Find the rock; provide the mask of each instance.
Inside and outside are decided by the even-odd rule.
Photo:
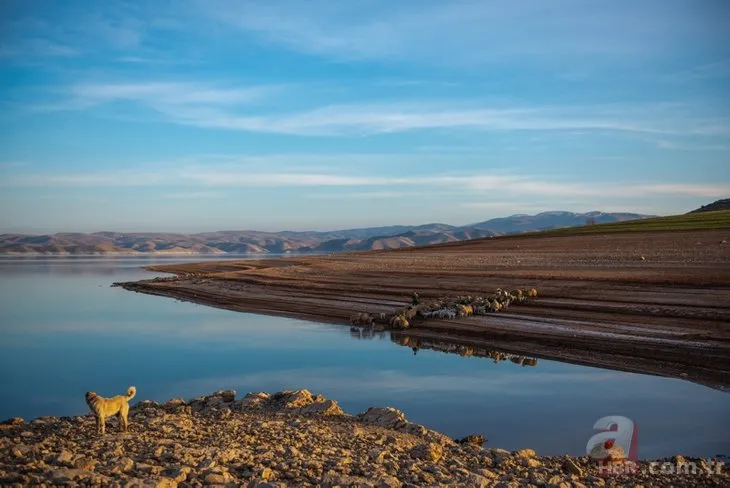
[[[226,476],[220,473],[215,472],[211,472],[205,475],[204,480],[205,484],[211,484],[215,485],[224,484],[228,481],[227,480]]]
[[[583,471],[574,461],[570,459],[566,459],[562,465],[562,469],[565,473],[582,477],[583,475]]]
[[[520,465],[521,465],[528,468],[536,468],[542,466],[542,462],[537,459],[529,457],[521,457],[520,460]]]
[[[120,472],[127,472],[133,469],[134,467],[134,461],[128,457],[123,457],[116,463],[116,467],[118,467]]]
[[[535,450],[531,449],[522,449],[517,451],[513,454],[517,457],[526,458],[531,458],[536,456]]]
[[[169,478],[165,478],[163,477],[158,480],[155,484],[155,488],[177,488],[178,484],[176,481]]]
[[[302,414],[336,415],[343,415],[344,412],[339,405],[335,401],[331,400],[327,400],[323,402],[314,403],[301,408],[299,411]]]
[[[488,454],[489,454],[499,463],[504,461],[510,458],[511,454],[510,452],[504,449],[498,448],[493,448],[488,450]]]
[[[276,394],[273,396],[281,395],[286,408],[298,408],[303,407],[310,404],[314,402],[311,392],[305,389],[302,389],[294,391],[284,391]]]
[[[570,482],[565,481],[561,476],[555,475],[548,480],[547,485],[550,488],[571,488]]]
[[[163,476],[172,480],[177,483],[181,483],[186,481],[188,475],[191,471],[191,468],[187,466],[168,466],[162,473]]]
[[[410,455],[414,458],[436,463],[443,457],[443,449],[441,445],[434,443],[424,443],[418,445],[411,449]]]
[[[144,463],[137,462],[135,467],[137,471],[148,474],[157,475],[161,473],[163,468],[160,466]]]
[[[487,469],[478,469],[478,474],[483,477],[489,479],[494,479],[499,478],[499,475],[496,473]]]
[[[66,465],[70,467],[72,465],[73,455],[74,454],[67,450],[63,450],[53,459],[52,463],[58,465]]]
[[[248,392],[243,399],[234,403],[234,409],[243,410],[249,409],[250,410],[257,410],[262,408],[270,399],[270,395],[265,392]]]
[[[228,403],[235,401],[236,390],[220,390],[216,392],[215,392],[213,396],[218,397],[220,397],[223,402]]]
[[[47,479],[51,479],[50,480],[52,484],[67,484],[70,482],[77,480],[82,480],[90,477],[92,473],[77,469],[72,469],[62,468],[60,469],[56,469],[52,471],[47,475]]]
[[[165,407],[172,408],[180,406],[184,406],[186,403],[184,399],[180,398],[173,398],[165,403],[164,405]]]
[[[273,471],[269,468],[264,468],[259,472],[258,477],[264,480],[269,481],[273,479],[274,475]]]
[[[73,465],[75,468],[87,471],[93,471],[98,463],[98,461],[85,456],[81,456],[74,460]]]
[[[491,487],[493,484],[493,480],[482,476],[475,473],[469,473],[463,483],[464,486],[484,488]],[[519,483],[517,485],[519,488]]]
[[[24,419],[20,417],[12,417],[2,422],[0,425],[7,426],[12,426],[19,425],[24,423]]]
[[[473,434],[457,440],[456,442],[460,444],[473,445],[481,447],[486,441],[485,437],[480,434]]]
[[[400,482],[397,477],[385,474],[380,476],[375,479],[373,485],[377,488],[399,488],[403,486],[403,483]]]
[[[374,407],[367,410],[367,411],[358,415],[358,419],[364,424],[369,425],[375,425],[381,427],[389,428],[395,430],[405,427],[408,421],[407,421],[403,412],[391,407]]]

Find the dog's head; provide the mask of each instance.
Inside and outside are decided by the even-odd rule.
[[[97,397],[97,395],[96,393],[92,391],[88,391],[85,395],[86,402],[89,403],[93,398]]]

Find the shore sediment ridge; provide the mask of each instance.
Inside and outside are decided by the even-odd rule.
[[[16,417],[0,424],[0,485],[127,486],[171,487],[194,485],[216,485],[260,487],[312,486],[401,487],[430,486],[518,487],[649,486],[730,486],[730,477],[718,460],[676,457],[661,462],[639,461],[637,473],[608,476],[600,472],[596,462],[587,456],[539,456],[530,448],[510,452],[499,448],[485,448],[479,434],[458,441],[407,420],[403,412],[391,407],[373,408],[354,416],[344,413],[337,402],[304,390],[248,394],[237,400],[235,390],[224,390],[188,401],[178,398],[162,404],[143,400],[130,408],[128,433],[119,433],[116,419],[108,421],[106,436],[97,434],[95,418],[91,414],[75,417],[41,417],[28,423]],[[689,466],[685,471],[670,473],[672,466]]]
[[[498,350],[518,355],[684,379],[725,390],[730,383],[730,228],[685,231],[639,231],[584,235],[540,234],[477,240],[399,250],[268,259],[159,265],[148,269],[175,275],[119,284],[126,289],[233,310],[347,324],[355,313],[389,314],[408,305],[415,290],[424,303],[461,295],[488,296],[498,288],[508,290],[537,288],[538,296],[499,313],[442,319],[413,319],[398,335],[408,337],[410,346],[426,341],[451,342],[465,347]]]

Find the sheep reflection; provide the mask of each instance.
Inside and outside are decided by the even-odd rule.
[[[452,354],[457,354],[463,357],[479,357],[492,359],[494,363],[499,363],[508,360],[515,364],[533,367],[537,365],[538,360],[534,358],[486,348],[470,345],[466,345],[453,342],[420,338],[401,334],[391,333],[391,341],[401,346],[412,348],[414,355],[421,349],[427,349]]]

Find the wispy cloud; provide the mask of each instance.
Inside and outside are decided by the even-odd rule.
[[[174,123],[199,127],[236,131],[309,136],[350,136],[394,133],[421,130],[462,130],[495,132],[512,131],[599,131],[657,135],[700,135],[721,136],[730,134],[730,117],[705,115],[688,105],[668,104],[636,104],[529,106],[491,106],[480,100],[430,100],[389,103],[378,101],[316,106],[295,111],[283,111],[266,105],[251,107],[255,103],[271,100],[273,96],[295,87],[282,85],[228,86],[221,84],[167,82],[80,84],[68,88],[68,98],[55,104],[43,105],[40,109],[77,110],[121,100],[134,102],[148,107]]]
[[[224,198],[226,194],[219,192],[210,192],[193,191],[189,192],[184,192],[166,193],[162,196],[167,199],[181,199],[185,200],[192,199],[215,199]]]
[[[709,79],[726,78],[730,77],[730,58],[721,60],[692,67],[664,76],[665,81],[678,82],[685,82],[697,80]]]
[[[282,89],[281,85],[263,86],[229,87],[215,84],[184,82],[166,82],[111,83],[90,83],[73,85],[65,90],[69,97],[55,103],[39,105],[37,110],[80,110],[112,102],[123,101],[138,103],[163,113],[184,113],[189,110],[197,110],[197,107],[227,107],[256,102]]]
[[[711,198],[726,196],[727,186],[721,184],[653,182],[627,184],[623,182],[601,182],[550,180],[542,180],[527,176],[506,174],[497,175],[483,174],[449,174],[407,177],[383,175],[364,176],[323,173],[304,173],[290,172],[264,173],[247,171],[182,169],[172,175],[165,171],[97,173],[41,174],[19,174],[9,175],[0,182],[1,187],[137,187],[153,185],[168,187],[197,185],[202,187],[279,188],[305,187],[320,188],[352,188],[356,198],[364,198],[383,192],[381,196],[394,197],[398,195],[407,196],[409,191],[415,191],[419,188],[440,191],[470,192],[476,194],[488,192],[521,197],[545,196],[566,198],[571,197],[593,197],[597,195],[611,195],[618,198],[634,198],[655,195],[680,195]],[[194,194],[201,198],[215,198],[221,195],[216,191],[195,190],[191,192],[171,192],[166,194],[166,198],[187,198]],[[362,192],[356,189],[380,187],[380,190]],[[405,192],[388,189],[393,187],[406,188]]]
[[[223,24],[257,38],[262,42],[282,46],[294,51],[344,60],[391,60],[467,66],[492,61],[507,63],[514,57],[535,62],[547,60],[569,64],[576,59],[591,56],[640,58],[690,50],[692,44],[685,41],[694,38],[728,39],[721,18],[722,8],[693,9],[675,4],[672,9],[659,2],[621,2],[620,8],[613,2],[586,2],[563,0],[547,3],[535,0],[516,2],[500,0],[487,3],[469,0],[457,0],[446,3],[435,1],[418,2],[417,7],[409,3],[336,2],[320,1],[303,3],[294,1],[262,2],[220,0],[200,2],[201,11]]]
[[[45,39],[36,38],[34,39],[27,39],[20,42],[10,44],[0,42],[0,58],[12,58],[19,57],[23,58],[32,57],[74,57],[80,54],[79,50],[64,44]]]

